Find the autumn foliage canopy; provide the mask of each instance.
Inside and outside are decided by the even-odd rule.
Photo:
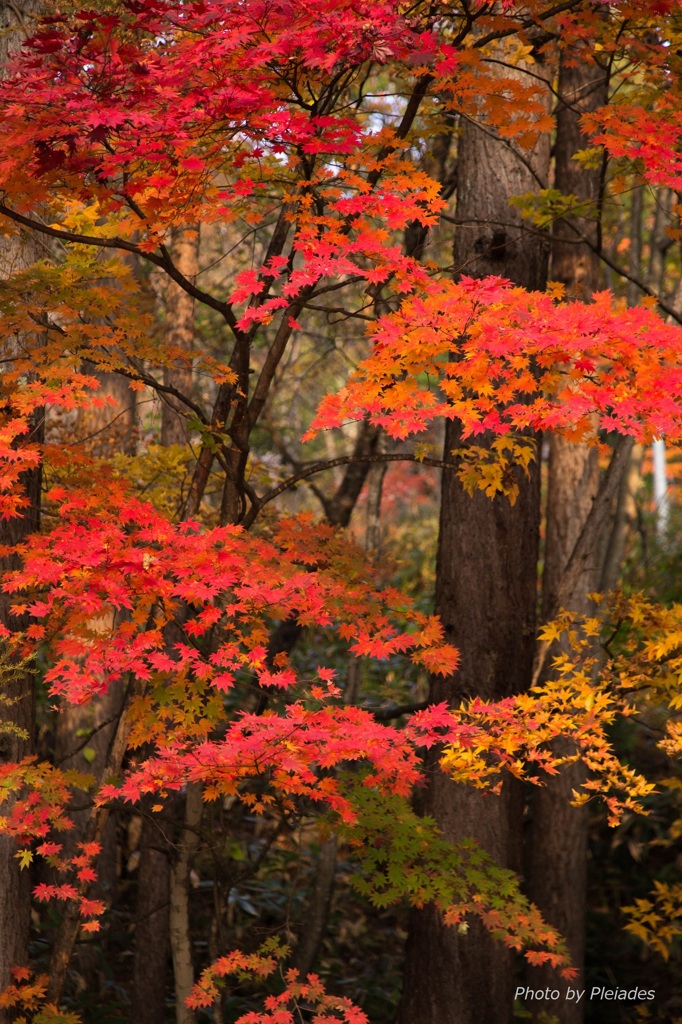
[[[635,160],[652,183],[679,189],[680,95],[659,29],[676,4],[618,4],[628,30],[615,39],[610,22],[582,4],[416,5],[359,0],[126,1],[79,9],[49,7],[5,70],[0,89],[0,216],[8,242],[28,229],[60,252],[7,275],[0,311],[7,347],[0,428],[0,508],[5,525],[29,515],[26,474],[46,467],[42,528],[2,547],[11,614],[2,629],[2,671],[39,663],[50,705],[62,709],[84,705],[120,688],[121,709],[102,776],[88,778],[31,755],[0,766],[4,832],[15,838],[21,864],[44,859],[52,879],[35,884],[34,898],[69,905],[84,931],[96,932],[104,904],[89,894],[108,812],[149,798],[160,812],[168,796],[200,783],[206,802],[238,797],[255,815],[283,821],[314,812],[345,837],[364,867],[369,897],[379,898],[393,858],[405,857],[403,890],[389,893],[418,905],[434,899],[455,927],[470,913],[533,963],[549,962],[572,974],[562,940],[523,896],[514,877],[467,848],[445,852],[432,822],[405,855],[406,835],[417,827],[408,797],[422,783],[423,750],[440,744],[442,770],[470,785],[494,789],[507,772],[538,784],[578,757],[588,766],[580,800],[601,796],[614,822],[651,792],[649,783],[618,761],[607,734],[612,721],[635,710],[625,673],[596,674],[581,661],[584,637],[600,634],[601,619],[546,626],[546,640],[572,631],[576,651],[551,682],[492,705],[473,697],[455,710],[443,704],[417,710],[401,728],[346,700],[331,649],[394,665],[400,657],[441,676],[456,675],[458,657],[438,622],[392,585],[343,530],[309,516],[274,516],[268,491],[248,483],[249,447],[286,352],[326,296],[366,325],[366,352],[342,387],[323,399],[304,437],[357,421],[381,426],[389,437],[408,442],[441,418],[457,419],[470,454],[456,468],[466,487],[513,501],[516,476],[538,455],[536,436],[544,430],[603,448],[615,433],[645,441],[682,436],[682,332],[647,304],[629,308],[605,291],[588,303],[565,300],[559,286],[534,294],[498,278],[475,280],[406,252],[401,231],[435,226],[445,205],[439,183],[414,164],[415,146],[438,131],[439,117],[473,116],[527,149],[554,124],[538,103],[532,83],[490,78],[486,46],[509,35],[523,42],[548,24],[579,55],[594,44],[630,59],[653,88],[671,82],[652,102],[624,99],[589,117],[585,146],[605,145],[613,158]],[[137,392],[160,385],[164,369],[188,362],[207,380],[208,402],[187,399],[196,455],[184,504],[175,515],[147,500],[128,479],[35,426],[114,401],[101,391],[102,373],[120,373]],[[131,258],[165,275],[224,324],[226,353],[176,351],[153,335],[136,290]],[[214,289],[182,274],[168,245],[172,231],[195,224],[255,230],[273,224],[263,258],[239,265],[226,285]],[[291,971],[255,1021],[288,1021],[301,999],[327,1020],[364,1021],[363,1012]],[[257,954],[231,951],[209,968],[190,997],[192,1006],[210,1005],[227,973],[272,974],[283,952],[274,946]],[[327,640],[314,670],[272,646],[271,637],[284,622]],[[33,1007],[56,994],[20,972],[1,1000]],[[71,802],[86,791],[92,800],[91,824],[75,852],[68,846]],[[217,466],[226,472],[222,513],[211,508],[205,489]],[[557,754],[558,736],[574,740],[574,755]],[[659,654],[637,648],[643,673]],[[672,726],[664,741],[674,754],[682,739]],[[621,612],[635,620],[644,613],[635,603]]]

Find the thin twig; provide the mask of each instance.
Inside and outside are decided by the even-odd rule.
[[[411,453],[381,453],[376,455],[358,456],[344,456],[315,463],[301,470],[269,491],[253,505],[251,509],[244,519],[242,524],[246,530],[251,526],[264,506],[297,483],[321,472],[343,465],[348,465],[356,463],[375,463],[404,461],[413,462],[439,468],[456,469],[456,464],[444,460],[418,456]]]

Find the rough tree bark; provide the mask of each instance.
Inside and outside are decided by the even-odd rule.
[[[570,806],[572,791],[579,789],[585,774],[580,764],[571,766],[529,795],[530,815],[526,841],[526,872],[529,896],[566,939],[573,963],[581,971],[584,966],[588,822],[586,809]],[[596,449],[573,444],[553,436],[550,440],[542,612],[543,621],[555,615],[558,604],[574,612],[589,614],[592,605],[587,595],[601,588],[605,546],[615,499],[607,504],[588,558],[581,564],[580,571],[568,580],[566,570],[572,554],[593,509],[601,484]],[[598,214],[602,171],[581,167],[572,157],[586,143],[579,124],[580,115],[606,103],[609,82],[604,68],[582,61],[573,66],[561,59],[557,121],[555,184],[560,191],[594,203]],[[554,228],[551,277],[565,284],[568,298],[588,301],[599,286],[598,220],[581,218],[570,223],[561,221]],[[533,1001],[533,1013],[551,1013],[563,1024],[581,1024],[584,1005],[565,1001],[543,1004]],[[550,968],[527,969],[526,983],[534,989],[555,988],[559,978]],[[628,462],[627,458],[613,465],[610,484],[618,490]],[[576,227],[589,244],[576,244]],[[566,740],[556,746],[570,754],[571,746]],[[551,671],[546,658],[543,678]]]
[[[164,1024],[169,936],[170,870],[171,841],[166,833],[168,826],[162,827],[154,819],[147,806],[140,839],[140,855],[137,880],[137,894],[135,924],[135,954],[130,1019],[132,1024]]]
[[[444,624],[447,639],[460,649],[461,661],[456,677],[431,681],[430,700],[454,703],[473,693],[491,701],[526,689],[532,674],[540,513],[539,464],[535,461],[529,476],[519,475],[520,494],[513,508],[506,499],[491,501],[481,493],[469,498],[454,474],[443,474],[437,565],[435,607]],[[531,153],[520,153],[485,129],[467,120],[459,137],[454,262],[456,271],[477,277],[500,275],[534,290],[545,286],[549,247],[544,239],[526,232],[521,218],[509,206],[509,198],[547,184],[550,149],[549,138],[543,137]],[[433,907],[412,912],[407,945],[403,995],[399,1012],[399,1024],[479,1024],[483,1021],[505,1024],[511,1019],[513,988],[513,957],[474,920],[466,933],[446,926]],[[498,797],[453,783],[430,763],[430,782],[422,806],[454,843],[472,835],[499,864],[520,869],[522,795],[518,786],[505,783]],[[456,425],[446,424],[445,456],[462,444]],[[552,72],[540,61],[533,65],[533,73],[545,79]]]
[[[184,804],[184,823],[177,847],[177,854],[170,871],[170,942],[174,974],[177,1024],[194,1024],[195,1018],[194,1012],[185,1005],[185,1000],[190,994],[195,981],[189,920],[189,900],[190,874],[194,857],[199,847],[201,822],[203,809],[203,787],[197,783],[189,783],[186,788]]]

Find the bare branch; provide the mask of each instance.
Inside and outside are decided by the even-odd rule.
[[[220,312],[223,317],[235,334],[239,334],[236,327],[236,319],[230,306],[197,287],[178,270],[165,247],[161,245],[161,254],[142,251],[139,246],[120,237],[108,238],[85,235],[54,228],[39,221],[25,216],[0,203],[0,214],[13,221],[29,229],[62,241],[129,252],[161,268],[182,288],[198,301]]]
[[[357,456],[349,455],[315,463],[298,472],[269,491],[254,504],[249,512],[245,517],[242,525],[247,529],[251,526],[263,507],[282,493],[305,479],[338,466],[359,463],[399,462],[400,461],[413,462],[433,467],[451,469],[456,468],[455,464],[444,460],[418,456],[411,453],[381,453],[375,455]]]

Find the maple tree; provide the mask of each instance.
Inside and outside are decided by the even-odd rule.
[[[627,690],[566,659],[557,664],[558,677],[512,697],[414,709],[401,729],[345,699],[334,664],[303,670],[286,644],[271,641],[284,624],[332,637],[354,656],[393,662],[403,654],[429,673],[452,677],[459,658],[438,621],[384,581],[343,532],[305,516],[275,518],[271,504],[296,482],[331,466],[323,459],[264,490],[251,483],[254,440],[295,340],[319,312],[367,324],[365,356],[340,391],[324,399],[306,434],[360,420],[355,453],[333,461],[348,467],[349,513],[374,459],[428,462],[457,474],[466,490],[513,503],[539,453],[533,432],[551,431],[573,442],[604,443],[604,431],[643,439],[680,436],[680,332],[647,306],[627,309],[605,292],[590,302],[562,301],[561,288],[531,292],[496,277],[451,279],[450,272],[400,243],[399,233],[429,232],[445,209],[440,183],[414,164],[413,148],[442,129],[443,116],[477,117],[519,147],[531,147],[554,125],[532,79],[489,76],[489,47],[511,38],[525,60],[537,29],[560,31],[577,52],[596,44],[656,79],[669,74],[664,35],[650,36],[675,5],[624,4],[612,21],[592,17],[584,5],[504,4],[500,10],[344,2],[131,2],[45,12],[0,85],[0,214],[8,234],[27,229],[62,249],[9,276],[0,303],[4,331],[15,340],[3,377],[1,515],[9,523],[29,514],[26,473],[43,464],[54,479],[44,498],[46,526],[2,550],[19,561],[3,578],[13,606],[2,631],[4,673],[37,658],[52,702],[76,708],[120,688],[121,705],[97,780],[32,756],[2,765],[3,831],[15,839],[22,868],[42,857],[50,880],[36,883],[35,899],[65,904],[47,981],[19,967],[0,1002],[36,1019],[69,1020],[57,1009],[78,932],[96,934],[105,903],[90,893],[111,809],[150,801],[160,816],[168,799],[200,786],[205,802],[237,799],[276,834],[305,813],[326,816],[355,852],[365,872],[360,886],[373,901],[433,902],[453,928],[472,915],[509,947],[573,975],[563,941],[522,894],[515,876],[470,842],[454,846],[409,809],[409,796],[422,779],[421,750],[437,747],[442,770],[470,786],[495,789],[505,774],[539,783],[579,757],[588,771],[579,800],[602,794],[613,822],[642,803],[652,784],[617,760],[606,727],[632,710]],[[102,374],[123,376],[135,392],[166,395],[184,415],[198,454],[177,516],[143,499],[116,470],[33,433],[35,418],[113,405],[101,387]],[[107,250],[135,257],[222,321],[230,339],[219,355],[158,340],[132,268]],[[241,254],[258,235],[261,255],[237,260],[229,289],[198,285],[197,270],[182,270],[167,243],[173,232],[194,225],[235,233]],[[652,148],[650,120],[633,104],[592,114],[585,123],[616,156],[645,157],[653,183],[677,186],[675,164]],[[240,1020],[292,1021],[302,1000],[323,1020],[364,1021],[361,1010],[285,970],[283,992]],[[442,418],[458,421],[462,446],[438,461],[423,450],[368,454],[363,432],[377,428],[402,441]],[[184,996],[188,1011],[216,1002],[219,978],[241,971],[269,977],[283,951],[225,953]],[[92,807],[76,847],[67,843],[74,792],[91,790]],[[176,386],[178,366],[207,381],[206,398]],[[676,112],[672,95],[658,100],[657,117]],[[671,719],[666,750],[677,752],[680,732]],[[552,744],[560,736],[573,742],[569,756]],[[219,501],[207,500],[218,477]]]

